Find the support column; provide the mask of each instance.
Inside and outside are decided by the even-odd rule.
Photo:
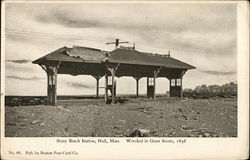
[[[112,98],[111,103],[114,104],[115,102],[115,87],[114,80],[115,76],[114,78],[115,74],[115,72],[113,68],[111,72],[112,76]]]
[[[47,102],[50,103],[51,101],[51,75],[47,72],[46,71],[47,75]]]
[[[149,98],[149,77],[147,77],[147,98]]]
[[[106,73],[105,78],[105,101],[107,104],[108,98],[108,75]]]
[[[138,99],[139,95],[139,79],[136,79],[136,96]]]
[[[52,74],[51,78],[52,76],[52,99],[51,103],[54,107],[56,105],[57,101],[57,70],[54,70],[56,71]]]
[[[139,95],[139,81],[141,78],[141,76],[139,76],[135,77],[137,76],[133,77],[136,81],[136,96],[138,99]]]
[[[154,91],[153,95],[153,99],[155,102],[156,98],[156,76],[155,74],[153,78],[154,87],[153,88],[154,90],[153,93]]]
[[[42,64],[40,65],[45,71],[47,75],[47,101],[49,105],[56,105],[57,101],[57,72],[59,68],[59,66],[61,62],[59,61],[55,66],[55,64],[51,66],[47,65],[42,65]]]
[[[173,96],[171,94],[171,77],[169,80],[169,97]]]
[[[120,64],[106,63],[105,66],[106,66],[108,71],[110,71],[112,80],[111,96],[111,103],[114,104],[115,102],[115,74],[117,69],[119,65]],[[107,85],[108,87],[108,83],[107,81]],[[108,79],[107,77],[106,82]]]
[[[96,89],[96,98],[99,98],[99,78],[95,79],[97,80]]]
[[[182,82],[182,78],[180,78],[180,82],[181,84],[180,85],[181,89],[180,87],[181,95],[181,100],[183,100],[183,95]]]
[[[99,98],[99,81],[101,77],[102,76],[96,75],[92,75],[96,80],[96,98]]]
[[[181,85],[180,83],[181,89],[180,87],[181,91],[181,100],[183,100],[183,83],[182,85],[183,81],[183,77],[187,70],[183,70],[180,77],[181,77],[180,80]]]

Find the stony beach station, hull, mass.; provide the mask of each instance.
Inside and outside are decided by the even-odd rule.
[[[164,55],[158,54],[146,53],[135,50],[135,47],[118,47],[117,45],[115,50],[109,52],[98,49],[79,46],[74,46],[71,48],[63,47],[44,56],[32,62],[39,65],[40,65],[47,75],[47,100],[49,105],[56,105],[57,101],[57,74],[69,74],[74,76],[79,75],[92,75],[96,80],[96,96],[99,97],[99,82],[100,78],[105,77],[105,101],[108,102],[115,103],[116,95],[116,88],[115,77],[129,76],[134,78],[136,81],[136,96],[139,96],[139,80],[144,77],[147,77],[147,97],[156,100],[155,86],[156,86],[156,77],[166,77],[169,81],[170,87],[169,96],[182,98],[182,80],[183,76],[188,69],[195,69],[195,67],[171,57],[170,54]],[[111,99],[109,99],[108,90],[110,90],[111,95]]]

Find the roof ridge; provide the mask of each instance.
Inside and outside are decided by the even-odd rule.
[[[169,54],[162,54],[158,53],[144,52],[140,52],[150,56],[163,57],[167,57],[171,58]]]
[[[135,49],[130,48],[132,49],[128,48],[130,49],[121,47],[114,50],[116,50],[120,49],[121,50],[135,51],[135,52],[147,55],[148,56],[162,57],[166,57],[169,58],[170,56],[170,54],[162,54],[158,53],[146,52],[142,52]]]
[[[75,48],[82,48],[94,50],[101,51],[103,50],[95,48],[82,46],[74,45],[73,45],[72,49]]]

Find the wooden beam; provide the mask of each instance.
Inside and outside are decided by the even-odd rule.
[[[180,83],[180,85],[181,89],[180,87],[181,97],[180,95],[182,101],[183,99],[183,95],[182,82],[182,77],[180,80],[181,85]]]
[[[159,71],[163,68],[161,67],[159,67],[158,69],[154,71],[154,76],[157,77],[157,75],[161,72]]]
[[[114,104],[115,102],[115,74],[120,64],[121,63],[116,64],[112,63],[106,63],[105,66],[106,66],[108,71],[110,71],[112,78],[112,86],[111,93],[112,91],[111,95],[112,93],[111,98],[111,103]]]
[[[54,107],[56,105],[57,101],[57,72],[54,72],[52,75],[52,83],[53,81],[52,86],[52,99],[51,103]]]
[[[96,98],[99,98],[99,81],[102,76],[98,75],[92,75],[96,80]]]
[[[50,105],[52,104],[52,74],[50,66],[43,64],[39,64],[44,71],[46,72],[47,78],[47,104]]]
[[[108,75],[106,73],[105,78],[105,101],[107,104],[108,100]]]
[[[47,86],[48,84],[47,98],[48,104],[50,105],[54,104],[52,103],[53,99],[53,74],[48,67],[48,74],[47,72],[48,76],[48,82]]]
[[[59,67],[61,63],[60,60],[56,65],[52,66],[44,65],[39,65],[46,71],[47,77],[47,100],[49,105],[56,105],[57,101],[57,74]]]
[[[96,97],[99,98],[99,78],[97,78],[96,81],[97,81],[96,86]]]
[[[182,85],[183,81],[183,77],[187,70],[183,70],[181,74],[180,81],[181,85],[180,83],[181,89],[180,87],[181,92],[180,90],[181,94],[181,97],[180,95],[182,101],[183,99],[183,83]]]
[[[108,71],[112,72],[113,68],[115,72],[116,70],[117,72],[118,66],[119,68],[120,63],[115,64],[111,63],[105,63],[105,67],[106,66]],[[112,74],[112,73],[111,72],[111,74]]]
[[[186,72],[188,70],[183,70],[180,77],[182,78]]]
[[[57,103],[57,73],[59,69],[61,62],[62,61],[59,61],[56,66],[53,67],[53,71],[54,75],[53,77],[54,81],[53,90],[53,94],[52,105],[54,105],[54,107]]]
[[[52,81],[51,83],[51,77],[50,73],[47,73],[47,102],[50,106],[52,98],[51,97],[52,93],[51,95],[51,85]]]
[[[114,85],[115,81],[114,83],[115,79],[114,81],[115,77],[115,71],[113,68],[111,73],[112,75],[112,96],[111,103],[114,104],[115,102],[115,83]]]
[[[153,99],[155,102],[156,98],[156,76],[153,77],[154,88],[152,89],[154,89],[153,92],[154,92],[153,95]]]
[[[146,85],[147,89],[147,98],[149,98],[149,91],[148,86],[149,88],[149,77],[147,77],[147,87]]]
[[[171,97],[171,77],[169,80],[169,97]]]
[[[136,96],[138,99],[139,95],[139,79],[136,79]]]
[[[139,76],[133,76],[133,77],[136,81],[136,97],[139,97],[139,80],[143,77]]]

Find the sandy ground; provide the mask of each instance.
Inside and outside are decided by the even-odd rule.
[[[158,100],[155,102],[151,100],[134,99],[130,99],[124,103],[119,103],[112,105],[105,104],[102,99],[96,100],[90,100],[60,101],[57,106],[50,106],[42,105],[5,107],[5,136],[10,137],[90,137],[123,137],[127,136],[172,137],[237,137],[237,101],[235,98],[227,99],[190,99],[182,101],[178,100]]]

